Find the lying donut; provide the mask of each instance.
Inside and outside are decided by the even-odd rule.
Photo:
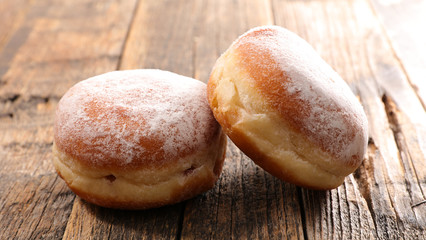
[[[63,96],[57,106],[54,130],[53,163],[58,173],[73,191],[83,199],[89,202],[106,207],[126,209],[144,209],[176,203],[194,196],[212,188],[221,173],[225,152],[226,138],[219,125],[215,120],[208,105],[206,95],[206,84],[196,80],[165,71],[157,70],[130,70],[112,72],[90,78],[75,85]]]
[[[238,38],[217,61],[212,71],[208,84],[208,100],[215,117],[232,141],[249,157],[257,164],[273,175],[283,180],[312,189],[332,189],[342,184],[344,178],[355,170],[362,161],[367,146],[367,119],[362,107],[348,86],[341,78],[314,50],[309,44],[295,34],[283,28],[275,26],[266,26],[252,29]]]

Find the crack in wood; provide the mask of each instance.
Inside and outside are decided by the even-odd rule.
[[[0,96],[0,103],[7,104],[7,103],[14,104],[24,104],[43,103],[47,103],[52,100],[56,101],[60,100],[62,96],[58,96],[54,95],[44,96],[34,95],[26,96],[19,94],[16,93],[9,96],[5,96],[5,97]]]
[[[410,206],[413,208],[417,207],[423,204],[426,204],[426,200],[425,200],[418,202]]]
[[[372,195],[371,190],[373,186],[369,181],[374,175],[374,167],[373,162],[376,157],[378,153],[378,147],[376,146],[372,137],[369,137],[368,144],[367,158],[363,162],[362,164],[353,174],[354,179],[357,183],[359,187],[359,191],[361,195],[365,200],[368,210],[370,214],[373,219],[374,228],[376,232],[374,233],[379,234],[377,231],[378,227],[377,224],[377,220],[374,209]]]
[[[306,218],[305,205],[304,207],[303,195],[302,191],[300,187],[297,187],[297,196],[300,208],[300,212],[301,220],[302,224],[303,234],[304,239],[308,239],[307,227]]]
[[[388,120],[390,128],[394,134],[395,139],[396,141],[396,136],[401,130],[399,126],[399,123],[395,113],[394,110],[396,107],[394,102],[385,94],[383,94],[382,99],[382,101],[384,105]]]
[[[385,190],[382,194],[388,194],[385,198],[389,199],[388,204],[394,215],[390,218],[381,214],[376,213],[378,216],[375,221],[379,224],[386,226],[387,229],[393,229],[393,233],[388,231],[381,233],[387,235],[388,238],[395,234],[399,239],[405,236],[416,235],[412,232],[405,231],[413,227],[411,224],[400,220],[405,218],[406,213],[397,209],[401,209],[401,202],[394,197],[395,192],[401,192],[395,189],[400,186],[403,187],[405,186],[405,190],[408,194],[409,198],[412,202],[413,198],[410,185],[414,184],[407,179],[407,174],[411,175],[410,168],[407,164],[407,161],[412,161],[405,155],[408,150],[405,145],[404,134],[401,128],[401,123],[399,117],[399,111],[394,100],[385,93],[384,92],[381,98],[385,111],[389,128],[392,132],[394,142],[397,149],[397,155],[395,156],[399,162],[402,179],[393,179],[389,174],[383,173]]]
[[[4,104],[6,104],[8,102],[13,103],[17,101],[21,96],[20,94],[12,94],[12,95],[4,97],[1,97],[0,95],[0,102]]]
[[[20,113],[25,112],[30,112],[31,115],[45,114],[47,110],[48,111],[53,112],[55,103],[59,102],[61,97],[52,95],[50,96],[37,96],[39,95],[26,96],[19,94],[14,94],[7,97],[0,97],[0,119],[12,119],[16,117],[20,118],[19,117]]]
[[[15,115],[11,112],[7,112],[5,113],[0,113],[0,118],[13,118],[14,116]]]
[[[389,204],[389,208],[393,211],[391,216],[375,211],[373,217],[376,225],[384,226],[389,231],[384,231],[378,236],[384,236],[386,240],[392,237],[402,238],[402,234],[404,233],[406,227],[402,221],[398,220],[402,218],[400,214],[396,209],[398,203],[393,200],[393,194],[395,193],[394,186],[388,183],[392,183],[391,177],[387,174],[385,169],[381,169],[384,183],[384,191],[380,191],[381,194],[383,194],[382,198],[389,199],[385,201]],[[397,145],[397,135],[400,131],[399,123],[396,118],[395,113],[391,107],[391,100],[386,94],[382,94],[382,101],[385,108],[385,112],[387,115],[389,127],[393,134],[394,140],[399,151],[401,147]],[[397,157],[402,167],[403,165],[402,160],[399,152]],[[379,159],[382,161],[386,161],[380,153],[379,149]],[[379,188],[378,184],[376,179],[376,188]]]
[[[42,102],[46,103],[52,98],[48,96],[47,97],[39,96],[31,96],[29,100],[30,102],[33,101],[38,102]]]
[[[19,148],[24,149],[29,149],[33,147],[37,148],[38,149],[51,149],[52,145],[53,147],[53,142],[12,142],[5,145],[0,145],[1,146],[6,150],[14,150]]]
[[[182,233],[184,226],[184,222],[186,206],[187,206],[187,201],[186,201],[182,203],[181,210],[179,214],[179,216],[177,225],[176,236],[176,240],[180,240],[182,237]]]
[[[385,95],[384,95],[382,99],[385,106],[386,111],[389,121],[391,129],[393,132],[395,143],[398,149],[398,157],[404,170],[405,181],[406,191],[408,192],[411,199],[412,200],[416,199],[415,194],[412,193],[412,185],[417,183],[419,191],[422,191],[422,188],[420,184],[421,180],[417,174],[409,148],[406,141],[404,133],[401,127],[401,124],[404,124],[404,120],[400,120],[401,116],[397,113],[398,109],[394,101],[391,99]],[[415,179],[415,183],[408,180],[410,179]],[[411,206],[417,206],[415,203]],[[406,177],[408,173],[410,177]]]

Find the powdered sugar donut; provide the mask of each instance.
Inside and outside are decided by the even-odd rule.
[[[366,148],[368,135],[367,130],[367,119],[360,103],[343,80],[314,50],[308,43],[293,33],[283,28],[275,26],[266,26],[252,29],[238,38],[222,56],[217,60],[208,83],[208,100],[215,116],[233,142],[262,168],[279,178],[305,187],[317,189],[330,189],[339,186],[347,175],[353,172],[361,164]]]
[[[97,76],[78,83],[64,95],[57,106],[54,130],[53,162],[59,174],[73,191],[87,201],[106,207],[130,209],[142,209],[172,204],[192,197],[211,188],[217,180],[222,168],[225,153],[226,139],[219,124],[215,120],[208,105],[206,95],[206,85],[200,81],[165,71],[144,69],[112,72]]]

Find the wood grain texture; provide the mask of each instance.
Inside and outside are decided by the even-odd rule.
[[[129,211],[108,209],[89,204],[78,198],[75,202],[64,234],[63,239],[88,239],[92,238],[101,239],[176,239],[179,233],[178,231],[179,215],[181,214],[182,204],[155,209],[142,211]]]
[[[310,191],[304,191],[305,213],[319,212],[312,216],[306,215],[308,238],[331,239],[369,238],[390,239],[423,239],[426,233],[426,225],[424,221],[424,207],[411,207],[416,203],[425,199],[423,186],[425,182],[424,173],[424,164],[426,160],[424,152],[424,110],[393,53],[388,41],[368,2],[354,0],[352,1],[274,1],[275,16],[278,24],[286,26],[300,35],[313,45],[327,62],[331,64],[350,85],[354,92],[359,95],[369,119],[370,137],[369,157],[355,174],[345,180],[345,184],[335,190],[320,194],[321,205],[312,205],[311,198],[317,194]],[[354,207],[359,211],[351,211],[349,198],[359,198]],[[346,192],[350,185],[359,185],[352,193]],[[365,227],[360,229],[354,222]],[[396,101],[400,104],[390,104]],[[410,116],[402,113],[409,112]],[[406,144],[407,139],[412,142]]]
[[[228,145],[227,158],[223,173],[215,188],[204,195],[188,201],[186,206],[181,239],[304,239],[303,224],[301,213],[299,189],[293,185],[278,180],[258,167],[231,142]]]
[[[71,85],[90,76],[116,69],[121,54],[131,17],[127,14],[133,10],[135,1],[127,1],[123,3],[116,1],[105,1],[98,3],[83,0],[68,2],[44,0],[27,2],[21,1],[1,1],[0,9],[2,13],[10,10],[12,15],[1,26],[10,25],[7,31],[1,29],[2,37],[0,44],[0,154],[0,220],[0,239],[57,239],[62,237],[71,213],[75,196],[65,185],[55,172],[51,163],[51,150],[53,138],[52,130],[55,107],[59,99]]]
[[[426,239],[426,121],[422,55],[426,55],[423,32],[415,31],[414,23],[423,21],[426,1],[364,0],[307,0],[233,0],[136,0],[128,1],[110,0],[98,1],[88,0],[68,1],[48,0],[34,1],[28,0],[0,1],[0,19],[0,239],[270,239]],[[86,203],[72,193],[54,171],[50,162],[53,137],[52,126],[55,107],[61,96],[75,83],[88,77],[116,69],[157,68],[171,71],[207,82],[211,69],[219,55],[241,34],[250,28],[267,24],[277,24],[288,28],[307,40],[320,54],[348,83],[360,100],[369,119],[370,137],[367,154],[361,167],[353,174],[347,177],[343,185],[331,191],[311,191],[280,181],[259,168],[232,143],[228,143],[227,156],[222,176],[212,190],[183,203],[145,211],[123,211],[102,208]]]
[[[0,16],[0,52],[8,51],[9,47],[5,47],[6,43],[13,44],[17,41],[10,41],[10,39],[25,20],[28,10],[33,6],[29,0],[18,0],[16,1],[0,1],[0,12],[2,13]]]
[[[56,174],[39,175],[19,174],[13,172],[10,174],[0,174],[0,181],[2,182],[0,190],[0,207],[1,211],[0,218],[0,239],[56,239],[62,237],[72,204],[74,196],[65,185],[58,178]]]
[[[193,48],[194,33],[193,24],[196,20],[192,10],[194,2],[182,0],[170,1],[153,1],[141,0],[136,11],[132,27],[130,30],[128,39],[126,42],[122,60],[120,65],[120,69],[148,68],[160,69],[174,72],[182,75],[192,77],[194,70],[194,60],[192,52]]]
[[[423,29],[426,22],[426,2],[415,0],[394,1],[388,0],[370,0],[376,14],[381,21],[384,31],[390,42],[393,51],[396,55],[403,70],[411,84],[423,103],[423,107],[426,108],[426,77],[426,57],[424,53],[426,50],[426,33]]]
[[[29,11],[25,21],[11,38],[7,53],[0,56],[2,83],[0,94],[3,100],[6,96],[27,98],[31,96],[41,97],[52,96],[62,96],[68,88],[78,81],[103,72],[115,70],[120,57],[131,16],[135,1],[128,1],[124,4],[117,1],[108,0],[97,3],[87,0],[81,0],[74,3],[62,3],[62,1],[38,1]]]

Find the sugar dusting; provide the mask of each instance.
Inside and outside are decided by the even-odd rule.
[[[212,115],[207,103],[205,84],[194,79],[181,76],[167,71],[144,69],[111,72],[88,79],[77,84],[68,91],[58,104],[56,115],[55,130],[55,141],[59,142],[66,152],[92,164],[101,166],[110,164],[119,165],[130,165],[141,160],[148,164],[163,161],[167,159],[171,161],[180,155],[184,155],[198,148],[205,147],[209,138],[217,124]]]
[[[268,90],[263,93],[269,95],[271,104],[285,113],[291,113],[289,103],[277,100],[275,96],[283,96],[287,99],[295,99],[295,104],[300,106],[297,113],[287,117],[302,128],[303,132],[307,133],[308,138],[314,142],[321,143],[321,147],[328,152],[333,154],[342,159],[346,159],[350,163],[355,157],[362,158],[367,144],[367,130],[368,126],[365,114],[360,104],[349,87],[344,81],[319,55],[307,42],[295,34],[283,28],[275,26],[265,26],[252,29],[244,34],[232,44],[235,49],[242,46],[250,52],[242,61],[251,62],[263,71],[264,77],[269,78],[281,87],[273,90],[267,83],[263,83]],[[271,77],[269,69],[274,69],[283,75],[275,80]]]

